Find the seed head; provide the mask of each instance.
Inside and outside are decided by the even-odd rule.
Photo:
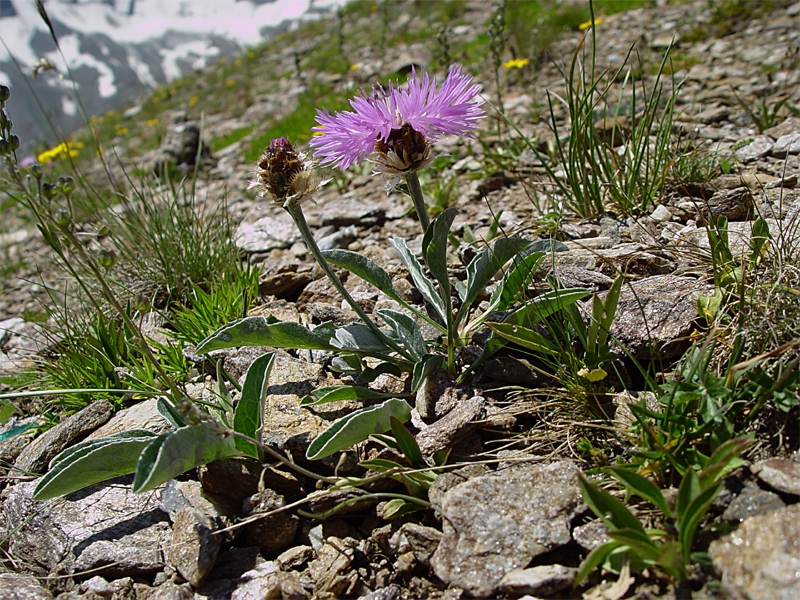
[[[326,181],[321,181],[317,175],[314,163],[306,158],[305,153],[298,152],[287,139],[282,137],[272,140],[261,156],[254,172],[256,179],[250,182],[249,188],[256,188],[258,197],[269,197],[275,206],[284,206],[290,202],[301,202],[311,197]]]

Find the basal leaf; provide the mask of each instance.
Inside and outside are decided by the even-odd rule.
[[[423,253],[426,264],[433,276],[439,283],[442,298],[446,300],[450,294],[449,276],[447,266],[448,234],[453,221],[458,213],[457,208],[451,207],[441,213],[435,218],[426,232],[423,244]]]
[[[298,323],[288,322],[269,323],[264,316],[254,316],[237,320],[227,324],[202,341],[197,345],[196,353],[206,353],[219,349],[244,346],[263,346],[281,348],[329,350],[337,349],[330,343],[330,328],[323,325],[318,327],[313,331]]]
[[[630,529],[645,534],[644,528],[635,516],[618,500],[602,489],[588,481],[583,474],[579,474],[579,483],[584,501],[587,505],[612,531]]]
[[[364,408],[354,412],[334,422],[329,428],[314,439],[307,450],[306,458],[310,460],[320,459],[352,446],[366,439],[373,433],[382,433],[388,431],[391,427],[389,417],[395,417],[401,421],[407,421],[411,412],[411,406],[403,400],[394,398],[375,406]]]
[[[413,468],[424,468],[428,466],[423,457],[415,438],[397,418],[391,416],[390,421],[392,432],[397,442],[408,462]]]
[[[612,466],[607,469],[614,477],[624,484],[629,491],[644,499],[649,501],[659,508],[667,517],[672,518],[673,515],[662,494],[658,487],[650,480],[628,469]]]
[[[142,452],[136,466],[136,472],[132,488],[135,493],[148,491],[188,470],[220,459],[238,456],[242,454],[237,448],[232,437],[224,437],[205,425],[184,427],[161,435],[150,443]]]
[[[681,547],[684,560],[688,562],[691,551],[691,547],[695,531],[711,505],[716,498],[723,484],[717,484],[705,490],[693,499],[689,505],[684,508],[679,518],[678,525],[678,540]]]
[[[408,315],[389,309],[381,309],[376,312],[393,330],[397,339],[401,340],[402,344],[411,354],[415,360],[421,359],[427,352],[425,341],[416,322]]]
[[[167,399],[163,397],[158,397],[156,404],[156,408],[159,413],[172,427],[176,429],[185,425],[183,417]]]
[[[134,472],[139,457],[144,448],[153,441],[155,434],[139,431],[135,434],[95,440],[66,455],[62,460],[53,464],[48,472],[38,480],[32,497],[37,500],[45,500],[65,495],[114,477]]]
[[[349,326],[336,329],[331,343],[336,349],[354,352],[386,352],[391,350],[369,327],[359,324],[355,324]]]
[[[248,369],[242,388],[241,396],[235,410],[233,420],[233,429],[237,432],[260,441],[263,425],[264,403],[267,391],[269,375],[275,362],[275,353],[269,352],[257,358]],[[256,458],[260,458],[260,450],[253,444],[240,438],[235,438],[235,445],[243,454]]]
[[[390,394],[379,392],[363,386],[356,386],[345,385],[341,386],[328,386],[319,388],[313,391],[311,395],[306,397],[301,401],[301,405],[306,406],[318,405],[330,402],[343,400],[372,399],[380,399],[396,397],[396,394]]]
[[[417,362],[414,366],[412,374],[412,392],[416,392],[428,376],[442,369],[446,358],[442,355],[426,355],[421,361]]]
[[[603,564],[611,553],[622,546],[622,542],[612,540],[597,547],[590,552],[581,564],[573,584],[573,588],[577,587],[594,569]]]
[[[376,287],[381,291],[391,298],[399,302],[404,303],[395,290],[390,276],[385,270],[376,263],[367,257],[352,251],[339,249],[335,249],[321,252],[325,258],[331,263],[347,270],[368,282]]]
[[[444,304],[442,299],[429,279],[425,277],[421,264],[407,246],[405,241],[400,238],[390,238],[391,243],[398,253],[399,257],[408,270],[412,278],[414,285],[423,297],[436,311],[441,319],[445,321],[445,313]]]
[[[537,331],[509,323],[487,323],[488,327],[503,339],[542,354],[558,355],[559,351],[559,347],[547,340]]]

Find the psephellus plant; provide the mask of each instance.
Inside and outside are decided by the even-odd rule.
[[[423,231],[421,262],[402,238],[389,239],[426,304],[423,310],[407,302],[397,292],[388,273],[372,260],[349,250],[320,250],[306,221],[302,207],[324,185],[312,160],[283,137],[271,141],[257,164],[251,186],[262,197],[289,212],[309,250],[329,280],[362,321],[340,329],[327,322],[313,329],[264,317],[246,317],[225,326],[198,344],[197,353],[247,345],[335,351],[334,370],[355,375],[367,384],[381,374],[411,374],[410,395],[417,392],[429,376],[444,371],[445,376],[460,384],[493,353],[524,333],[527,346],[547,347],[548,343],[532,326],[589,293],[581,288],[553,290],[522,303],[538,265],[548,252],[566,250],[566,245],[548,240],[534,242],[520,237],[499,237],[488,244],[468,264],[466,281],[451,283],[448,267],[449,234],[458,210],[450,207],[430,221],[417,174],[437,156],[432,143],[444,135],[467,135],[484,115],[479,86],[455,64],[440,87],[424,72],[413,72],[405,89],[394,85],[373,87],[370,93],[362,90],[350,103],[353,110],[332,114],[320,108],[310,144],[321,163],[344,169],[367,160],[373,162],[375,174],[389,175],[388,190],[404,178]],[[390,428],[391,416],[405,422],[410,416],[411,406],[396,394],[382,394],[361,385],[320,388],[302,402],[307,405],[345,399],[386,400],[380,405],[363,408],[339,420],[310,444],[307,459],[322,458]],[[368,282],[399,304],[400,311],[388,308],[376,310],[377,323],[362,310],[333,271],[331,264],[345,269]],[[469,362],[462,351],[494,313],[506,313],[499,322],[491,324],[493,332],[477,359]],[[499,272],[503,272],[485,310],[473,311],[474,304]],[[426,338],[419,326],[426,323],[433,335]],[[455,290],[461,303],[455,310],[451,293]]]

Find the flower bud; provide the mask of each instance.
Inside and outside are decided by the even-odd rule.
[[[0,139],[0,155],[3,155],[8,154],[11,152],[10,145],[5,139],[1,138]]]
[[[12,135],[9,136],[7,141],[9,145],[11,151],[15,151],[19,148],[20,144],[20,140],[18,136],[12,134]]]
[[[143,294],[140,293],[135,296],[132,301],[132,305],[134,309],[141,313],[147,312],[152,306],[149,298]]]
[[[40,163],[35,163],[30,166],[30,174],[37,179],[41,179],[43,175],[42,167]]]
[[[3,85],[0,85],[0,101],[7,101],[10,96],[10,90],[7,86]]]
[[[57,186],[59,191],[66,196],[70,195],[74,191],[75,187],[75,183],[72,177],[67,176],[65,177],[59,177],[57,180]]]
[[[65,209],[59,208],[54,211],[52,215],[52,219],[56,226],[61,229],[65,230],[69,228],[72,222],[72,218],[70,212]]]
[[[101,249],[98,254],[98,262],[103,269],[107,271],[113,268],[117,261],[117,255],[115,251],[110,249]]]
[[[55,184],[45,182],[42,185],[42,192],[45,198],[49,200],[53,199],[56,195],[58,190]]]

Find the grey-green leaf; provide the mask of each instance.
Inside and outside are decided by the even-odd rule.
[[[227,324],[202,341],[197,345],[196,353],[206,353],[219,349],[244,346],[263,346],[279,348],[313,349],[322,350],[335,350],[330,341],[330,328],[322,325],[312,331],[298,323],[288,322],[269,323],[264,316],[254,316],[237,320]]]
[[[232,437],[224,437],[217,432],[203,425],[185,427],[160,435],[143,450],[136,465],[136,473],[132,488],[135,493],[148,491],[188,470],[217,460],[241,455],[234,442]]]
[[[412,355],[415,360],[421,359],[427,352],[426,344],[418,326],[412,318],[405,314],[389,309],[382,309],[377,311],[378,315],[392,328],[395,334],[396,338],[402,341],[403,345]]]
[[[66,455],[63,459],[53,465],[49,471],[38,480],[32,497],[37,500],[46,500],[71,493],[93,484],[118,476],[134,472],[139,457],[144,448],[153,441],[155,434],[148,432],[144,436],[141,431],[135,434],[95,440]]]
[[[381,291],[393,299],[402,303],[403,301],[399,296],[393,286],[391,278],[385,270],[372,260],[360,254],[347,250],[335,249],[322,252],[323,256],[331,263],[347,270],[375,286]]]
[[[274,364],[275,354],[271,352],[257,358],[248,369],[242,388],[241,396],[234,412],[233,429],[237,432],[260,441],[263,425],[264,402],[268,386],[268,378]],[[243,453],[258,459],[260,455],[258,448],[253,444],[241,438],[235,438],[235,445]]]
[[[393,398],[378,405],[358,410],[336,421],[325,431],[312,441],[306,453],[307,460],[315,460],[323,458],[365,440],[373,433],[382,433],[391,429],[390,417],[394,416],[403,423],[409,419],[412,407],[404,400]]]
[[[306,406],[318,405],[335,401],[357,399],[382,399],[396,397],[396,394],[390,394],[379,392],[363,386],[356,386],[344,385],[342,386],[328,386],[319,388],[313,391],[311,396],[307,396],[301,401],[301,405]]]
[[[442,298],[450,296],[450,286],[447,266],[448,234],[453,221],[459,212],[456,208],[450,207],[436,217],[425,234],[423,245],[423,254],[427,265],[434,278],[439,282]]]
[[[411,276],[415,286],[426,301],[435,309],[442,320],[445,320],[445,311],[443,302],[430,280],[425,277],[421,264],[416,257],[407,246],[405,241],[400,238],[390,238],[391,243],[397,251],[400,258],[408,270]]]
[[[364,325],[358,324],[336,329],[334,333],[334,337],[331,342],[335,349],[357,352],[383,352],[391,350],[383,341],[375,335],[371,329]]]

